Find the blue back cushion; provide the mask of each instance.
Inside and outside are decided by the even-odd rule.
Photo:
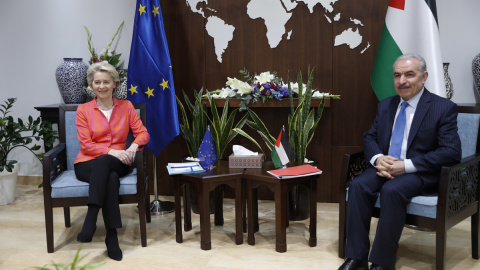
[[[77,130],[75,122],[76,118],[76,111],[65,111],[65,125],[67,156],[67,170],[73,170],[74,168],[73,164],[80,149],[80,143],[77,136]]]
[[[462,153],[462,158],[470,156],[476,153],[477,145],[477,140],[480,122],[480,114],[468,113],[459,113],[457,118],[458,132],[461,141]]]

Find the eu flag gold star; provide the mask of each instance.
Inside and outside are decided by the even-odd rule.
[[[146,9],[146,5],[144,6],[143,7],[140,3],[139,13],[140,11],[140,17],[142,14],[142,12],[146,14],[145,7]]]
[[[163,82],[160,84],[163,88],[164,91],[166,87],[167,89],[168,87],[168,81],[166,81],[163,79],[162,78]]]
[[[148,98],[151,98],[149,97],[154,96],[153,93],[154,89],[150,89],[148,86],[148,91],[144,93],[148,95]]]
[[[131,92],[131,95],[135,94],[133,93],[138,93],[136,89],[137,89],[138,86],[135,86],[135,88],[132,84],[130,88],[130,89],[127,90]]]
[[[153,12],[155,18],[156,16],[157,15],[159,14],[158,8],[159,10],[159,7],[155,7],[154,5],[154,8],[152,12]]]

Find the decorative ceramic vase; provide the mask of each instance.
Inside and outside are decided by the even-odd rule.
[[[452,82],[448,72],[448,68],[450,63],[443,63],[444,76],[444,80],[446,89],[446,97],[449,99],[451,99],[454,91]]]
[[[64,62],[59,65],[56,70],[56,79],[58,87],[65,104],[80,104],[85,102],[87,97],[85,92],[84,87],[86,80],[86,72],[89,66],[86,63],[82,62],[82,58],[64,58]]]
[[[118,88],[116,90],[115,95],[114,93],[115,98],[122,100],[126,100],[127,98],[127,91],[128,91],[127,87],[127,83],[128,69],[119,69],[118,71],[120,78],[120,84]]]
[[[472,69],[474,84],[474,86],[478,94],[480,95],[480,53],[473,58],[472,63]]]
[[[126,69],[120,69],[119,68],[118,73],[120,77],[120,84],[118,88],[117,88],[115,92],[114,97],[121,100],[126,100],[127,98],[127,90],[128,92],[127,85],[127,75],[128,70]],[[88,86],[89,87],[84,87],[84,90],[87,96],[87,101],[89,101],[93,99],[96,95],[94,91]]]

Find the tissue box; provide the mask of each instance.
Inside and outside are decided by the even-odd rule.
[[[235,155],[233,154],[229,156],[229,168],[262,168],[263,156],[263,154],[259,154],[255,156],[239,155]]]

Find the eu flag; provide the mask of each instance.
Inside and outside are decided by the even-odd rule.
[[[172,70],[170,57],[163,23],[163,19],[159,0],[137,0],[133,34],[128,69],[128,99],[133,103],[145,103],[147,114],[147,128],[150,135],[150,140],[147,146],[156,157],[179,133],[179,125]]]
[[[216,151],[215,144],[213,140],[212,136],[210,132],[210,128],[207,128],[207,130],[200,146],[197,154],[201,164],[204,169],[211,167],[217,160],[217,156]]]

